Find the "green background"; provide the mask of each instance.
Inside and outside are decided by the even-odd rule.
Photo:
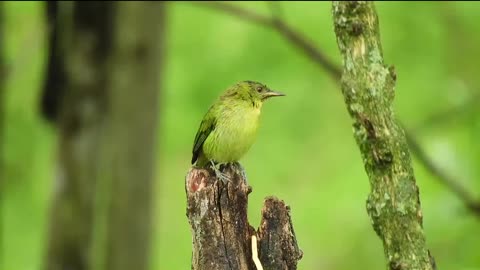
[[[369,185],[352,132],[351,123],[338,86],[326,72],[274,31],[194,4],[177,2],[168,4],[165,61],[162,77],[155,196],[155,219],[151,269],[190,269],[191,249],[191,235],[186,216],[184,177],[190,166],[191,148],[196,130],[209,105],[225,88],[240,80],[257,80],[286,93],[288,97],[270,100],[263,108],[262,123],[256,143],[242,161],[253,189],[249,203],[249,217],[252,225],[258,226],[263,197],[277,195],[291,206],[293,222],[299,244],[304,253],[298,269],[384,269],[385,262],[381,242],[372,230],[365,206]],[[480,3],[420,2],[379,2],[377,4],[385,62],[395,65],[398,78],[395,103],[396,115],[412,130],[432,159],[444,170],[476,195],[480,195],[480,145],[480,109],[473,104],[432,123],[426,121],[430,116],[468,102],[472,95],[480,92],[478,72],[480,32]],[[5,51],[8,68],[6,103],[6,141],[5,146],[6,178],[2,208],[3,270],[39,269],[44,252],[49,206],[54,191],[55,163],[57,148],[55,130],[39,116],[39,99],[46,57],[45,21],[41,2],[5,2],[6,16]],[[417,183],[420,189],[427,243],[440,269],[472,270],[480,268],[480,220],[465,209],[462,202],[414,160]],[[333,30],[330,2],[282,2],[284,20],[307,36],[334,62],[341,64]],[[244,2],[235,4],[269,16],[268,4],[262,2]]]

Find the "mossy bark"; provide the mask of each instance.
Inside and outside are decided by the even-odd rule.
[[[426,240],[423,230],[419,193],[414,174],[405,134],[395,117],[393,107],[396,77],[394,67],[384,64],[379,32],[378,19],[373,2],[355,1],[340,2],[334,0],[332,9],[334,25],[338,46],[343,58],[343,73],[341,81],[342,89],[348,111],[354,122],[353,126],[354,136],[359,147],[367,174],[370,180],[371,190],[367,200],[367,211],[371,218],[374,230],[382,240],[389,270],[425,270],[434,269],[434,263],[426,244]]]
[[[161,60],[163,17],[163,3],[159,2],[59,2],[57,18],[61,20],[54,29],[57,33],[57,58],[49,62],[58,68],[49,68],[49,83],[55,95],[61,93],[60,98],[50,99],[53,103],[44,103],[55,107],[43,111],[46,117],[54,121],[59,129],[59,170],[51,213],[48,253],[44,268],[49,270],[64,269],[148,269],[151,232],[150,225],[151,220],[155,141],[157,126],[159,82]]]
[[[265,201],[262,211],[262,219],[260,228],[256,232],[253,227],[249,225],[247,214],[248,198],[251,188],[247,183],[245,174],[242,168],[238,164],[225,167],[224,171],[230,178],[227,183],[217,179],[212,171],[201,169],[192,168],[186,176],[187,214],[192,232],[192,270],[222,270],[226,269],[235,270],[256,270],[252,256],[252,235],[257,235],[258,254],[264,270],[293,270],[297,268],[297,263],[303,255],[297,244],[291,220],[289,207],[284,202],[273,197],[268,197]]]

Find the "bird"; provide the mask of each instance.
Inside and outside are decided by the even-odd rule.
[[[225,174],[220,171],[220,165],[236,163],[247,153],[255,141],[259,125],[260,116],[262,107],[265,101],[273,97],[285,96],[285,94],[277,91],[273,91],[264,84],[256,81],[245,80],[236,83],[225,90],[210,107],[202,119],[194,140],[192,154],[192,158],[191,162],[193,166],[204,168],[208,165],[212,167],[217,177],[223,180],[228,180]]]

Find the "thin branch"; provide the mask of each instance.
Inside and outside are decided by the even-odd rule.
[[[282,23],[284,20],[281,19],[285,16],[283,16],[283,10],[281,6],[280,2],[272,1],[268,1],[267,3],[269,7],[271,13],[272,19],[275,23]]]
[[[432,114],[422,121],[420,125],[415,128],[416,131],[421,130],[434,125],[441,122],[443,123],[447,122],[452,119],[458,118],[468,112],[476,109],[480,103],[480,93],[474,93],[469,99],[460,104],[454,106],[445,110]]]
[[[190,2],[195,4],[222,12],[250,22],[264,26],[275,30],[294,45],[301,50],[317,64],[322,68],[326,70],[329,75],[336,81],[340,81],[341,69],[335,64],[320,50],[314,46],[312,42],[303,35],[296,31],[282,20],[279,18],[265,16],[231,4],[220,2],[215,2],[209,1],[200,3],[194,2]]]
[[[452,177],[447,174],[430,159],[427,154],[422,148],[412,135],[405,131],[406,138],[412,152],[414,152],[419,161],[423,164],[426,169],[433,175],[443,184],[455,194],[460,198],[461,198],[467,208],[475,214],[480,216],[480,202],[472,196],[468,190]]]
[[[326,71],[335,82],[340,82],[341,74],[341,69],[328,58],[325,53],[319,49],[306,37],[292,28],[280,17],[281,13],[278,5],[274,6],[272,2],[270,6],[273,15],[270,17],[230,4],[221,2],[214,2],[210,1],[200,3],[192,2],[191,3],[225,13],[243,20],[269,28],[276,30],[281,35],[299,49],[320,67]],[[411,151],[432,175],[436,176],[441,183],[450,183],[446,185],[465,202],[469,209],[475,214],[480,217],[480,210],[475,209],[480,205],[480,201],[474,199],[465,188],[459,186],[453,178],[449,177],[442,173],[438,173],[437,167],[425,154],[418,146],[419,145],[411,134],[405,129],[405,135],[407,136]]]

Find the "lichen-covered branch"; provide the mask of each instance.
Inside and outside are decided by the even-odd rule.
[[[389,270],[427,270],[434,269],[433,259],[430,255],[423,230],[419,193],[414,174],[405,134],[395,117],[392,106],[395,93],[396,74],[393,68],[384,64],[379,32],[378,19],[373,2],[355,1],[340,2],[334,0],[332,9],[334,25],[338,46],[343,58],[342,90],[349,113],[353,120],[354,136],[359,147],[367,174],[370,180],[371,190],[367,200],[367,210],[371,218],[374,230],[382,240]]]
[[[258,234],[260,260],[265,270],[271,269],[294,270],[298,261],[301,257],[301,252],[298,248],[292,226],[288,207],[282,202],[277,199],[267,198],[262,213],[262,225],[257,233],[248,222],[247,214],[248,196],[252,188],[247,184],[245,175],[243,170],[237,163],[226,167],[223,172],[229,176],[229,182],[224,182],[215,178],[214,173],[208,170],[192,168],[186,176],[187,214],[192,233],[192,270],[199,270],[207,269],[212,270],[256,270],[253,260],[251,239],[252,235]]]

